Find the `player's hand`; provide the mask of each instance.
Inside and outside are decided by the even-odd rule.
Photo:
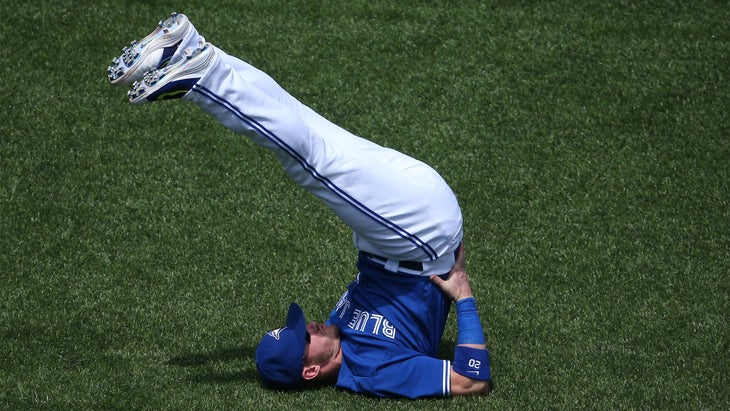
[[[461,244],[458,250],[455,264],[450,271],[447,280],[444,280],[438,276],[431,276],[430,280],[444,292],[448,296],[455,301],[473,296],[470,286],[467,274],[465,270],[465,256],[463,244]]]

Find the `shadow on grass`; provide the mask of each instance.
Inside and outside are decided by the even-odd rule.
[[[195,373],[189,377],[191,382],[214,384],[234,382],[245,380],[257,380],[258,376],[253,363],[254,351],[254,347],[239,347],[235,348],[225,348],[207,353],[196,353],[177,356],[170,359],[167,364],[173,366],[191,368],[201,368],[199,373]],[[220,372],[212,371],[210,365],[217,363],[227,363],[234,362],[241,364],[241,370],[237,372]],[[244,366],[250,362],[252,366]]]

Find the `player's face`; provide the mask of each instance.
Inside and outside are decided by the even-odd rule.
[[[305,346],[305,365],[312,364],[325,365],[335,358],[336,358],[340,350],[340,333],[338,328],[333,325],[329,326],[315,322],[311,322],[306,325],[306,330],[308,335],[309,341]]]

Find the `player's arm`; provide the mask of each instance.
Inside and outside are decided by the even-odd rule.
[[[463,245],[460,245],[456,263],[450,272],[447,280],[443,280],[437,276],[432,276],[431,279],[442,291],[456,302],[457,312],[458,337],[451,369],[451,395],[485,394],[489,393],[491,380],[489,358],[489,353],[486,347],[484,335],[474,299],[465,269],[465,259]]]

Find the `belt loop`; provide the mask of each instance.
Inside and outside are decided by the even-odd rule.
[[[385,261],[384,267],[387,271],[394,272],[394,273],[398,271],[399,263],[399,261],[395,261],[389,259]]]

